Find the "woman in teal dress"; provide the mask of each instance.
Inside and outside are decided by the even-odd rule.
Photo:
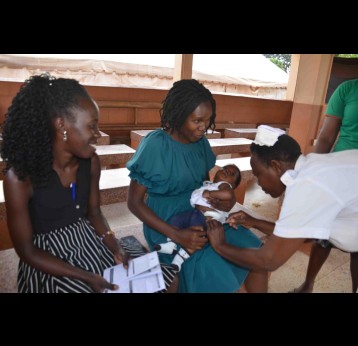
[[[144,235],[152,252],[155,244],[166,242],[168,237],[192,254],[184,263],[179,274],[179,292],[236,292],[244,281],[249,292],[267,292],[267,274],[263,272],[254,272],[231,263],[218,255],[211,247],[202,226],[196,226],[179,230],[167,223],[172,216],[181,212],[192,210],[190,203],[190,197],[193,190],[201,186],[203,181],[209,178],[208,172],[215,164],[215,157],[205,136],[206,130],[215,128],[216,104],[209,90],[195,80],[182,80],[175,83],[166,96],[161,111],[161,124],[162,128],[149,133],[142,141],[135,154],[127,164],[131,180],[128,197],[128,208],[144,223]],[[248,229],[241,227],[236,230],[225,224],[226,239],[235,246],[256,248],[261,246],[261,241]],[[161,262],[171,264],[174,254],[159,254]],[[251,277],[255,277],[256,285],[250,285]],[[227,210],[224,205],[220,205],[220,209]],[[174,283],[171,289],[177,291]]]

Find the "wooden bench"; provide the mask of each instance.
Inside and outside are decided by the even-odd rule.
[[[239,123],[229,122],[221,123],[217,122],[216,125],[216,129],[220,130],[224,130],[226,128],[256,128],[257,126],[257,124],[255,123]]]
[[[132,131],[130,132],[131,146],[132,148],[137,149],[142,139],[149,133],[153,131],[154,130],[148,129],[146,130],[138,130]],[[221,133],[216,131],[212,131],[210,129],[206,135],[207,138],[212,138],[210,139],[217,138],[221,138]]]
[[[242,138],[208,138],[209,143],[213,151],[216,156],[226,154],[233,154],[244,153],[246,154],[250,152],[250,146],[253,140]],[[139,131],[131,131],[131,147],[136,149],[143,137],[152,130],[143,130]],[[215,132],[214,134],[209,134],[208,136],[214,135],[216,136]]]
[[[257,129],[255,128],[226,128],[224,132],[224,137],[227,138],[245,138],[249,139],[254,140],[257,132]]]
[[[208,140],[213,151],[216,156],[218,155],[227,154],[245,153],[250,152],[250,146],[252,142],[252,140],[243,138],[220,138],[218,139],[208,139]]]
[[[273,124],[263,123],[261,124],[261,123],[257,125],[267,125],[272,127],[279,128],[286,131],[287,132],[288,127],[289,129],[289,124],[285,123],[280,124],[282,123]]]
[[[235,190],[235,196],[238,203],[243,204],[245,196],[246,190],[247,185],[250,180],[254,178],[254,176],[252,173],[252,169],[250,163],[250,157],[239,157],[241,158],[223,159],[217,160],[214,168],[210,172],[210,179],[213,180],[214,176],[218,169],[227,165],[231,164],[235,164],[240,170],[242,179],[240,184]]]
[[[252,142],[253,141],[248,139],[242,138],[208,138],[211,147],[215,155],[230,154],[238,153],[243,152],[249,152],[250,150],[249,148]],[[131,148],[137,148],[140,142],[145,135],[153,130],[141,130],[139,131],[131,131]],[[215,132],[213,135],[218,136]],[[208,134],[209,137],[213,134]]]

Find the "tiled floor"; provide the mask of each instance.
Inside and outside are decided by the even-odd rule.
[[[314,293],[348,293],[352,292],[349,266],[350,260],[349,254],[343,252],[334,248],[323,266],[317,277],[314,289]],[[281,267],[271,274],[269,282],[269,292],[274,293],[285,293],[299,286],[304,281],[309,257],[310,243],[306,244]],[[274,199],[264,193],[256,183],[251,183],[246,195],[244,205],[264,217],[273,220],[277,217],[279,205],[278,199]]]

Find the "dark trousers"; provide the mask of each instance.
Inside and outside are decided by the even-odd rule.
[[[205,217],[201,211],[196,209],[193,209],[195,210],[179,213],[173,216],[169,221],[170,224],[181,229],[187,228],[191,226],[204,226],[204,229],[206,229],[206,221]]]

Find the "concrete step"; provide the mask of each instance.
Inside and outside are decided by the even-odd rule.
[[[0,261],[1,265],[0,268],[0,293],[17,293],[17,276],[19,259],[14,249],[4,250],[0,251]]]
[[[113,165],[118,165],[116,166],[124,165],[128,162],[135,152],[135,150],[128,146],[123,144],[118,144],[114,145],[99,145],[95,146],[97,155],[98,154],[102,168],[107,167]]]
[[[110,143],[110,136],[107,134],[101,131],[99,131],[101,135],[100,139],[97,140],[97,145],[109,145]]]
[[[120,232],[123,229],[129,227],[137,227],[138,225],[142,225],[142,222],[134,215],[130,212],[127,206],[127,202],[120,202],[118,203],[114,203],[109,205],[105,205],[101,206],[101,209],[103,214],[107,220],[111,229],[116,232]],[[117,234],[121,236],[123,235]]]
[[[134,215],[130,211],[127,206],[127,202],[120,202],[112,204],[103,206],[101,206],[102,212],[106,219],[110,227],[115,233],[118,239],[125,236],[132,235],[136,237],[144,246],[148,247],[143,232],[143,223]]]
[[[99,184],[100,190],[100,197],[101,205],[106,205],[115,203],[119,202],[123,202],[127,200],[128,188],[130,183],[129,172],[126,168],[119,168],[117,169],[102,170]]]

